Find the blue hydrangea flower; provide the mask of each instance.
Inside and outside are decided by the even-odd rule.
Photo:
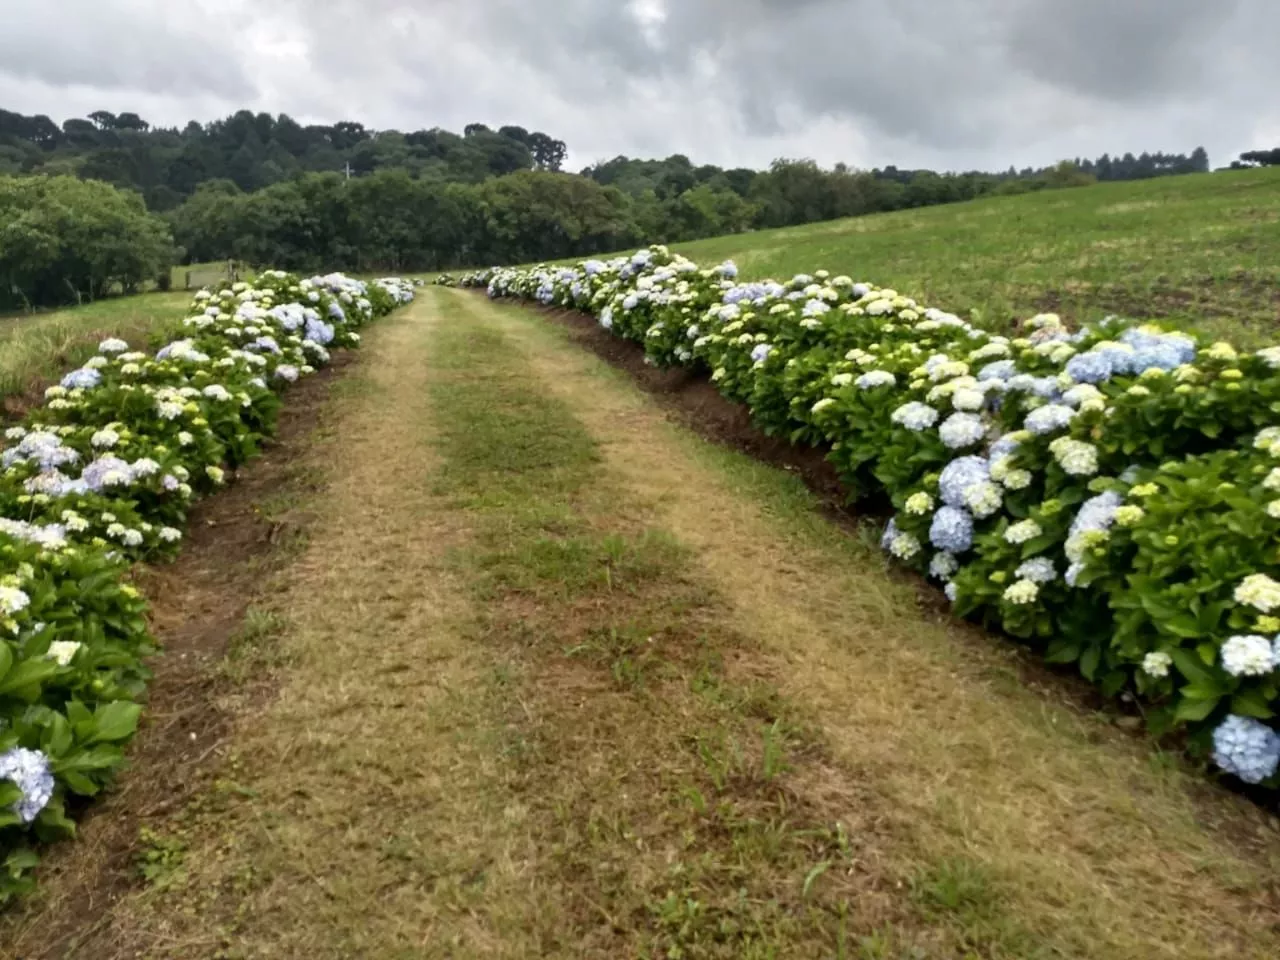
[[[944,503],[953,507],[965,507],[965,491],[971,486],[988,481],[990,477],[989,464],[986,459],[978,456],[964,456],[951,461],[942,471],[939,478],[939,493]]]
[[[954,554],[944,550],[935,553],[930,562],[929,571],[930,576],[943,581],[949,581],[959,569],[959,563]]]
[[[1076,411],[1066,405],[1048,404],[1030,412],[1024,422],[1025,428],[1038,435],[1044,435],[1058,431],[1066,427],[1076,415]]]
[[[896,378],[891,372],[880,370],[873,370],[862,375],[855,381],[857,388],[865,390],[872,389],[881,386],[893,386],[896,382]]]
[[[1232,714],[1216,728],[1213,734],[1214,751],[1213,758],[1220,768],[1247,783],[1256,784],[1272,776],[1280,765],[1280,735],[1259,720]]]
[[[1130,372],[1140,373],[1153,367],[1170,370],[1195,359],[1196,351],[1195,341],[1183,334],[1173,333],[1154,333],[1131,327],[1120,336],[1120,341],[1134,349],[1129,364]]]
[[[1107,354],[1091,351],[1073,356],[1066,365],[1066,373],[1079,383],[1098,384],[1108,380],[1113,376],[1112,362]]]
[[[1006,381],[1015,375],[1016,371],[1015,361],[1006,359],[987,364],[978,371],[977,379],[981,382],[992,380]]]
[[[51,800],[54,791],[55,781],[47,756],[40,751],[16,747],[0,754],[0,780],[8,780],[17,785],[22,794],[14,808],[22,823],[31,823]]]
[[[772,345],[765,343],[755,345],[751,353],[751,359],[757,363],[763,363],[774,349]]]
[[[1057,572],[1051,559],[1043,557],[1037,557],[1028,560],[1021,564],[1014,573],[1018,579],[1026,579],[1038,584],[1049,583],[1057,579]]]
[[[107,455],[91,461],[84,469],[80,479],[89,490],[99,492],[104,489],[132,484],[134,478],[132,468],[129,463],[115,456]]]
[[[1014,452],[1020,445],[1020,441],[1008,435],[1005,435],[996,440],[991,446],[989,454],[991,462],[997,460]]]
[[[61,386],[67,389],[92,389],[99,385],[103,379],[100,370],[89,368],[81,368],[67,374],[60,382]]]
[[[318,320],[308,320],[305,327],[305,338],[321,345],[326,345],[332,342],[335,336],[335,330],[333,325],[324,323]]]
[[[973,519],[967,511],[951,506],[944,506],[938,510],[933,519],[929,534],[930,541],[934,547],[956,554],[965,552],[972,546],[973,530]]]

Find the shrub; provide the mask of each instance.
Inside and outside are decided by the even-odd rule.
[[[135,731],[150,674],[143,659],[155,649],[147,626],[145,601],[127,580],[131,560],[163,558],[177,550],[183,521],[193,500],[225,484],[229,470],[245,462],[273,430],[280,394],[289,384],[329,361],[331,348],[356,346],[360,326],[413,295],[409,286],[393,280],[368,285],[337,275],[304,280],[269,270],[254,283],[198,293],[183,336],[150,356],[118,340],[105,340],[94,358],[47,391],[47,404],[5,431],[0,457],[0,904],[29,887],[37,858],[32,843],[70,835],[75,830],[64,809],[70,796],[95,796],[123,765],[123,748]]]
[[[495,297],[516,296],[590,312],[605,327],[642,345],[651,363],[702,367],[727,397],[747,404],[761,429],[802,443],[825,444],[850,496],[886,491],[895,509],[882,543],[893,556],[942,585],[958,613],[1003,629],[1057,663],[1072,663],[1107,694],[1136,697],[1155,733],[1183,732],[1192,751],[1247,782],[1280,787],[1280,737],[1273,724],[1280,693],[1280,347],[1242,354],[1230,345],[1113,318],[1074,332],[1049,313],[1029,319],[1020,338],[998,336],[896,292],[821,271],[788,280],[739,283],[732,263],[708,270],[656,246],[630,257],[566,267],[484,271],[462,279]]]

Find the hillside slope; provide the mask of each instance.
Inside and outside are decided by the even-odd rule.
[[[1280,321],[1280,167],[1109,184],[902,211],[678,244],[673,248],[705,265],[732,257],[746,277],[785,277],[822,268],[894,288],[930,304],[965,315],[974,310],[994,329],[1042,311],[1054,311],[1075,322],[1115,313],[1141,318],[1163,318],[1178,326],[1199,328],[1246,342],[1269,337]]]

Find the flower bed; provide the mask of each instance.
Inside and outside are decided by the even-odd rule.
[[[886,490],[896,510],[882,541],[893,556],[941,584],[958,613],[1001,628],[1059,663],[1072,663],[1107,694],[1133,700],[1156,735],[1184,732],[1191,751],[1247,783],[1280,786],[1280,738],[1274,721],[1280,688],[1280,346],[1249,353],[1180,333],[1112,318],[1075,332],[1047,313],[1028,320],[1021,338],[997,336],[887,289],[820,271],[785,281],[739,282],[732,262],[706,270],[660,246],[623,258],[564,267],[488,270],[462,278],[464,286],[486,286],[491,297],[516,297],[589,312],[611,331],[643,345],[650,363],[703,367],[725,396],[748,405],[758,427],[801,444],[827,443],[849,497]]]
[[[155,648],[147,623],[145,600],[127,580],[132,561],[162,559],[179,549],[186,512],[194,500],[215,490],[273,433],[282,390],[329,361],[331,349],[356,346],[361,325],[413,297],[411,288],[396,279],[367,284],[336,274],[303,281],[279,271],[266,271],[253,283],[197,294],[184,336],[150,356],[118,340],[105,340],[96,356],[46,392],[47,404],[5,431],[0,456],[0,905],[29,887],[37,856],[32,844],[73,834],[64,804],[70,796],[93,797],[123,764],[123,748],[136,729],[149,676],[144,660]]]

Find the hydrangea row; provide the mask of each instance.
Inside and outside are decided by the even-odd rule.
[[[1074,330],[1051,313],[1032,317],[1015,336],[998,335],[889,289],[820,271],[783,280],[740,280],[732,263],[706,269],[658,245],[629,256],[565,266],[484,270],[461,279],[495,297],[514,297],[590,313],[606,328],[643,346],[649,363],[703,368],[725,396],[745,404],[763,431],[827,449],[850,497],[887,491],[896,512],[881,542],[894,557],[940,582],[959,614],[983,619],[1034,646],[1053,662],[1074,664],[1108,694],[1136,696],[1157,735],[1180,731],[1193,752],[1246,781],[1280,785],[1272,745],[1280,686],[1280,558],[1273,546],[1280,534],[1280,346],[1250,352],[1114,317]]]
[[[269,270],[255,281],[197,294],[182,335],[151,354],[115,338],[103,340],[95,357],[47,390],[45,405],[4,430],[0,448],[0,864],[0,904],[28,887],[35,858],[29,842],[72,833],[63,805],[69,795],[93,796],[123,763],[123,747],[135,730],[149,675],[143,659],[153,651],[143,598],[127,581],[131,561],[163,558],[177,549],[192,501],[219,488],[273,430],[282,387],[328,362],[331,348],[356,346],[359,326],[413,297],[411,286],[395,279],[368,284],[336,274],[304,280]]]

